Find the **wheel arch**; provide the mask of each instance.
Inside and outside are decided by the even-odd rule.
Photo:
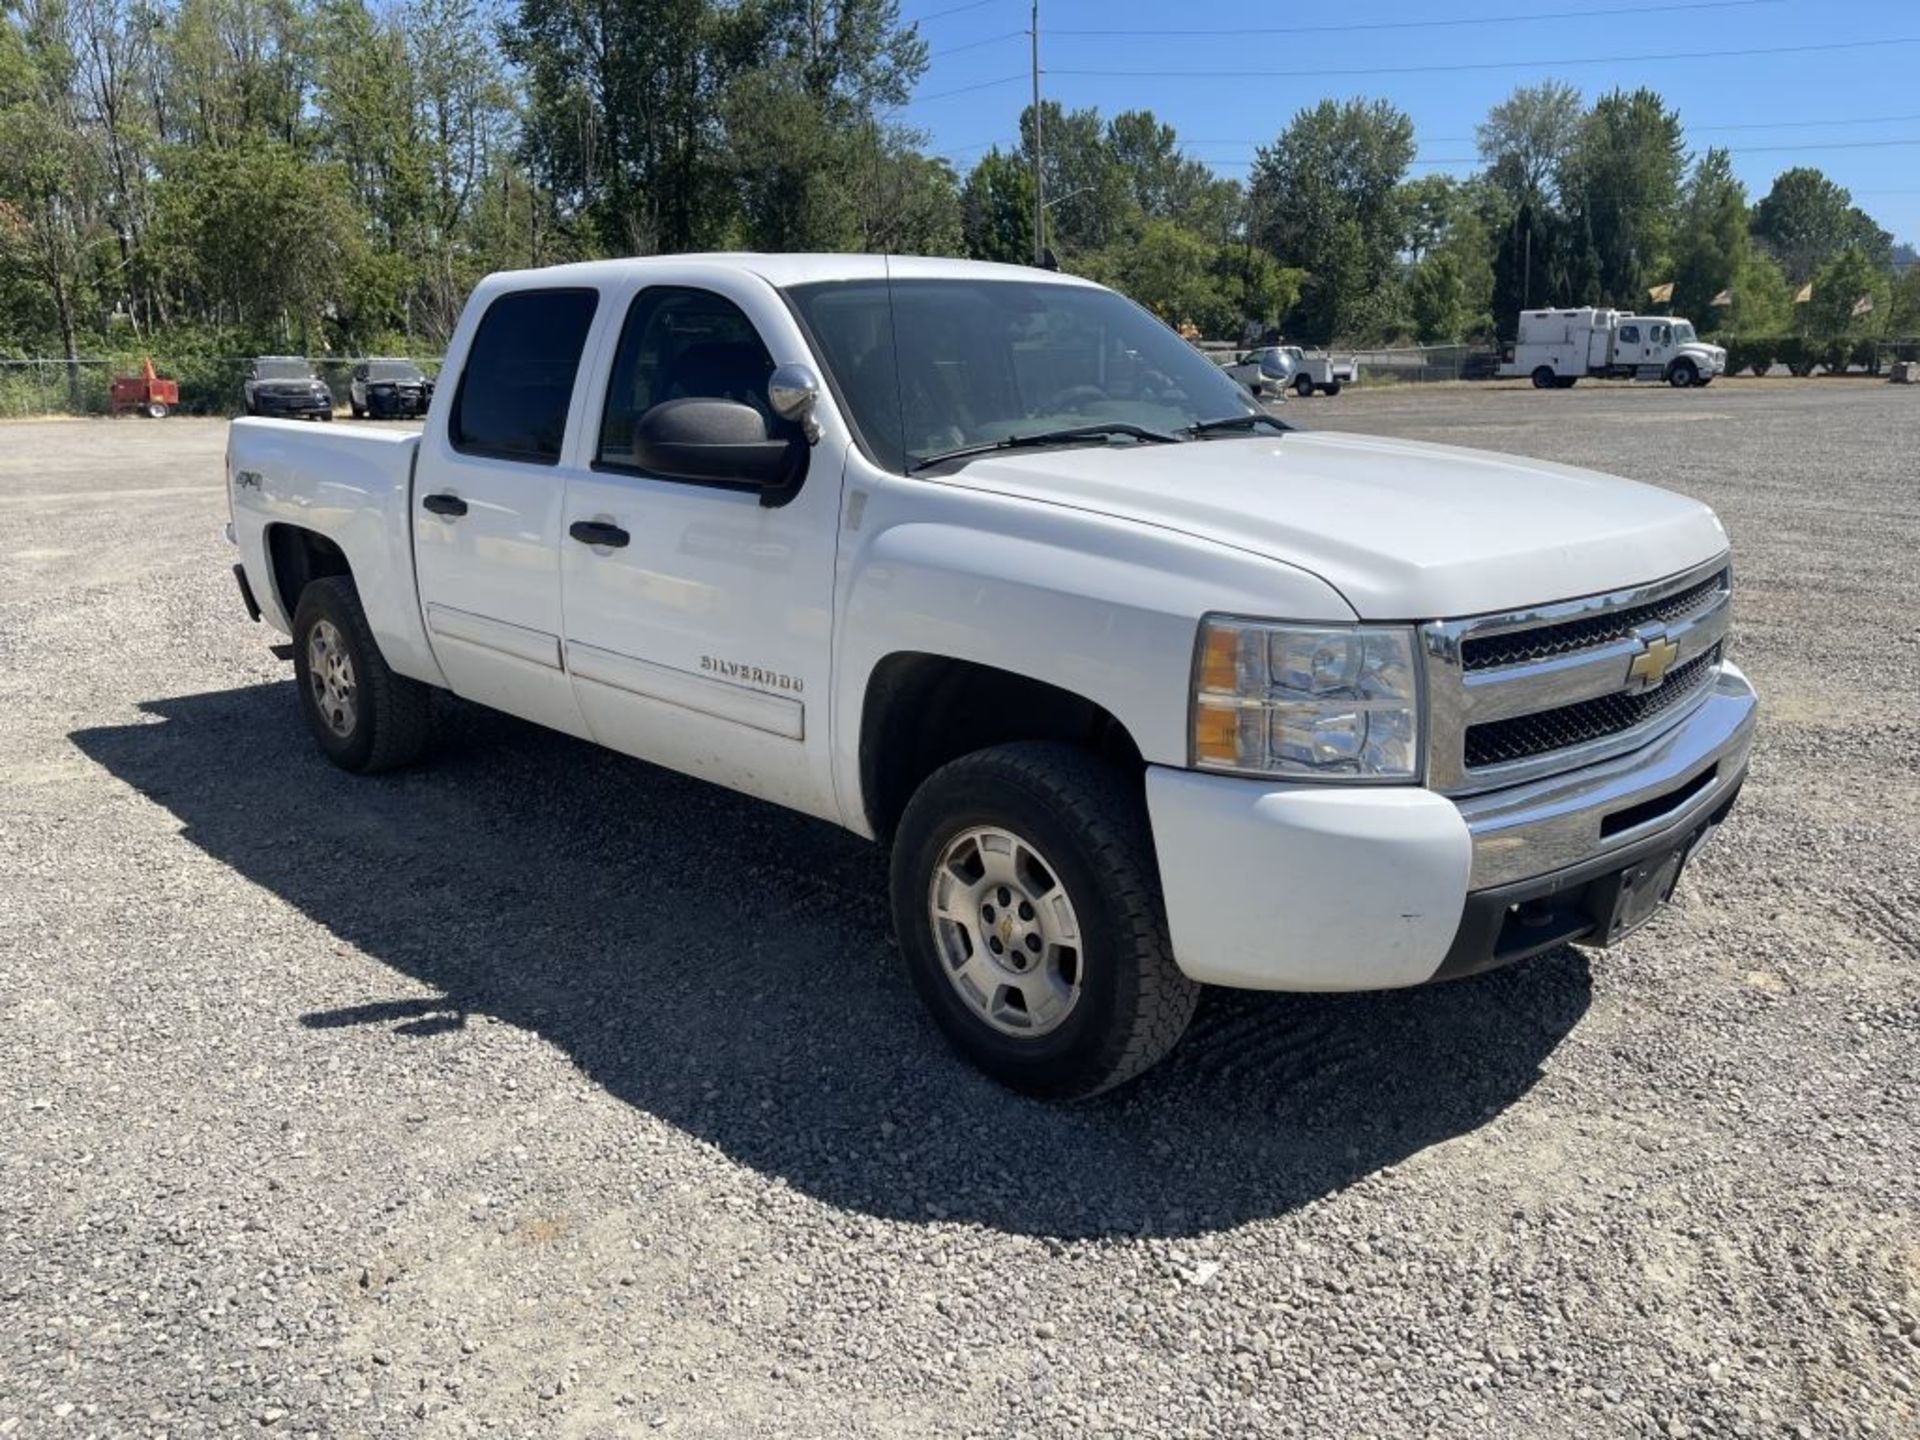
[[[264,536],[273,593],[285,616],[291,621],[303,591],[311,581],[328,576],[353,577],[351,562],[337,541],[313,529],[284,522],[273,522],[266,527]]]
[[[981,662],[921,651],[895,651],[881,658],[872,670],[862,699],[858,759],[862,810],[872,833],[883,841],[890,839],[913,793],[928,776],[950,761],[991,746],[1019,741],[1053,740],[1076,744],[1109,760],[1127,774],[1144,777],[1145,765],[1140,747],[1124,723],[1102,705],[1067,688]]]

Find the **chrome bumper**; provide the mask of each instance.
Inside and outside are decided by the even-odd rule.
[[[1682,832],[1715,810],[1745,774],[1757,709],[1756,693],[1737,666],[1725,664],[1710,695],[1682,723],[1637,751],[1551,778],[1457,800],[1473,841],[1469,888],[1478,892],[1600,858],[1668,831]]]

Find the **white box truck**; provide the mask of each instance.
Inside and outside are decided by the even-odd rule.
[[[1530,377],[1536,389],[1570,388],[1582,377],[1664,381],[1678,389],[1707,384],[1726,369],[1726,350],[1699,340],[1691,323],[1684,318],[1640,315],[1612,309],[1586,307],[1522,311],[1512,357],[1498,372],[1505,378]]]

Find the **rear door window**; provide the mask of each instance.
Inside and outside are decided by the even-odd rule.
[[[591,289],[541,289],[500,295],[489,304],[470,347],[449,418],[449,438],[453,448],[463,453],[551,466],[559,460],[570,402],[585,342],[597,306],[598,292]]]

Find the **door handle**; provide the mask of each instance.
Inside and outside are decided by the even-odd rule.
[[[461,498],[451,493],[435,493],[425,496],[422,502],[423,508],[432,513],[448,517],[463,517],[468,511],[468,504]]]
[[[631,539],[627,531],[613,524],[593,521],[576,521],[569,526],[569,534],[574,540],[593,546],[619,548],[627,546]]]

